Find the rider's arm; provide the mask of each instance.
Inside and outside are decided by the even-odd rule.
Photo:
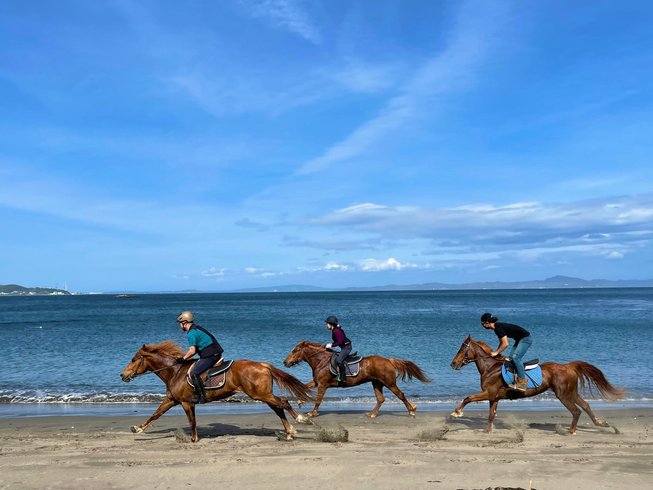
[[[184,360],[190,359],[196,352],[196,348],[193,344],[193,346],[190,346],[188,350],[184,356],[183,355]]]
[[[501,353],[504,350],[509,346],[508,337],[504,336],[500,338],[500,343],[496,351],[491,352],[490,356],[494,357]]]

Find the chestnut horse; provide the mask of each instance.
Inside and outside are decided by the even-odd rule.
[[[368,382],[372,383],[377,401],[373,410],[366,415],[372,418],[377,416],[385,398],[382,392],[384,386],[390,389],[404,404],[410,416],[415,416],[416,406],[409,402],[402,391],[397,386],[396,381],[399,376],[403,380],[416,378],[425,383],[430,382],[419,367],[411,361],[377,356],[369,356],[361,358],[359,374],[355,376],[347,376],[345,384],[339,384],[329,370],[330,359],[333,351],[328,349],[321,344],[307,341],[302,341],[297,344],[284,361],[285,367],[290,367],[304,361],[312,368],[313,378],[305,387],[310,388],[317,386],[317,397],[314,409],[306,415],[313,417],[318,416],[318,409],[328,387],[352,387]]]
[[[528,388],[525,392],[517,392],[508,388],[502,377],[501,368],[505,357],[501,356],[494,358],[490,356],[493,348],[481,341],[476,341],[469,335],[464,341],[450,364],[453,369],[458,370],[469,363],[474,362],[480,374],[482,391],[465,398],[450,416],[462,417],[464,408],[468,403],[489,400],[489,416],[486,431],[491,433],[499,401],[503,399],[515,399],[536,396],[550,389],[572,415],[572,422],[569,430],[569,434],[575,434],[581,413],[580,406],[589,416],[595,425],[605,427],[609,425],[594,415],[588,403],[580,396],[578,387],[584,391],[586,380],[592,396],[592,385],[597,389],[602,397],[607,400],[615,400],[624,397],[624,390],[616,388],[608,382],[601,370],[589,363],[582,361],[575,361],[564,364],[550,362],[542,363],[542,383],[538,388]]]
[[[296,412],[285,398],[278,397],[273,394],[273,380],[281,388],[289,391],[300,400],[305,401],[314,400],[310,392],[300,380],[268,363],[245,360],[235,360],[227,372],[224,387],[206,390],[206,401],[213,401],[226,398],[237,392],[243,392],[251,398],[266,403],[280,418],[286,433],[286,440],[292,440],[295,433],[293,426],[288,422],[284,410],[288,411],[300,424],[307,421],[306,417]],[[192,442],[199,441],[196,428],[195,405],[191,400],[195,390],[186,382],[186,375],[191,363],[177,364],[176,358],[184,355],[184,351],[172,341],[166,341],[159,344],[143,345],[121,373],[121,379],[126,382],[149,372],[154,373],[165,383],[167,390],[165,399],[151,416],[142,424],[131,428],[132,432],[141,433],[152,423],[172,407],[181,404],[188,418],[190,425]]]

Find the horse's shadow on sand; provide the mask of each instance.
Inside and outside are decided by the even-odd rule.
[[[247,427],[245,428],[233,425],[220,423],[213,423],[204,425],[198,425],[198,433],[202,439],[211,438],[218,438],[224,436],[248,436],[275,437],[278,431],[272,428],[260,428]],[[190,428],[186,427],[182,428],[169,427],[156,430],[149,430],[142,435],[148,435],[151,437],[142,437],[143,440],[157,438],[151,436],[158,436],[162,438],[173,436],[181,432],[190,437]]]
[[[568,426],[564,424],[549,422],[529,422],[517,420],[506,420],[494,419],[494,430],[517,430],[526,431],[530,430],[562,435],[570,435],[568,431]],[[458,426],[459,429],[467,429],[472,430],[485,431],[487,424],[487,419],[467,417],[456,418],[448,416],[445,421],[452,428]],[[589,433],[619,433],[619,430],[613,426],[600,427],[588,426],[579,426],[577,431]]]

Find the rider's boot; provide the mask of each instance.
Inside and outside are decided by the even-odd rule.
[[[339,384],[343,384],[346,383],[346,370],[342,369],[340,366],[338,369],[338,373],[337,380]]]
[[[191,400],[192,403],[200,404],[206,402],[204,386],[201,380],[199,375],[191,375],[191,381],[195,390],[195,394]]]
[[[527,388],[528,378],[523,378],[517,377],[516,380],[514,389],[518,391],[525,392]]]

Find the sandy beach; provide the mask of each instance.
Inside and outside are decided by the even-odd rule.
[[[144,421],[142,417],[71,416],[0,419],[0,488],[214,488],[223,487],[285,489],[289,488],[460,489],[514,488],[553,489],[608,489],[649,488],[653,467],[653,408],[596,411],[611,424],[605,428],[593,426],[586,415],[581,416],[577,436],[564,435],[571,416],[565,411],[499,411],[492,434],[485,433],[486,410],[467,411],[462,419],[450,419],[445,412],[421,412],[414,419],[401,412],[384,412],[376,419],[368,419],[363,412],[334,412],[321,414],[312,425],[294,424],[298,435],[292,443],[276,438],[281,426],[275,414],[203,415],[199,407],[198,429],[201,440],[195,444],[188,442],[187,419],[182,415],[163,416],[146,433],[132,434],[130,426]]]

